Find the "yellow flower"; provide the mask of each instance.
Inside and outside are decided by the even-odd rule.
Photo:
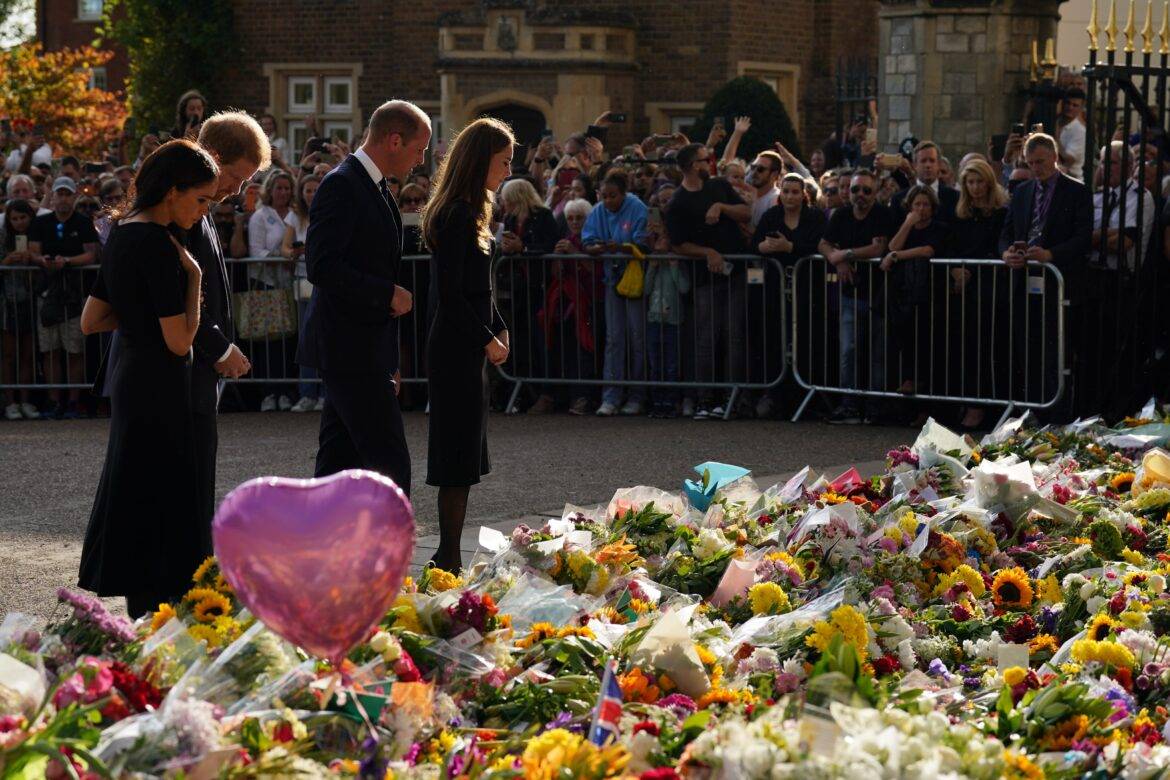
[[[1005,766],[1003,777],[1007,780],[1044,780],[1045,774],[1043,770],[1026,756],[1009,750],[1005,752],[1003,757]]]
[[[1055,654],[1058,651],[1059,647],[1056,637],[1050,634],[1041,634],[1029,641],[1029,648],[1031,653],[1037,653],[1045,651]]]
[[[395,601],[393,607],[396,611],[395,627],[400,627],[413,633],[420,634],[424,632],[419,616],[412,600],[408,595],[400,594]]]
[[[521,758],[524,780],[551,780],[562,777],[579,777],[610,778],[620,776],[632,757],[620,743],[600,748],[578,735],[573,734],[563,729],[552,729],[529,741]]]
[[[1007,669],[1003,672],[1003,680],[1005,685],[1013,687],[1024,681],[1027,675],[1027,670],[1022,667],[1014,666]]]
[[[814,626],[814,632],[804,639],[807,645],[822,652],[826,650],[834,637],[840,634],[844,641],[852,645],[857,653],[860,661],[864,663],[867,657],[868,635],[868,625],[863,615],[851,605],[843,605],[832,611],[829,621],[818,621]]]
[[[653,609],[653,605],[646,601],[640,599],[632,598],[629,604],[629,608],[638,615],[645,614]]]
[[[157,610],[154,614],[152,620],[150,630],[152,634],[158,630],[176,615],[174,608],[169,603],[160,603]]]
[[[640,564],[641,560],[635,545],[626,541],[624,534],[619,540],[604,546],[595,552],[594,558],[598,564],[635,567]]]
[[[696,700],[696,705],[700,710],[705,709],[714,704],[721,704],[750,703],[754,698],[750,691],[744,690],[736,691],[718,687],[713,687]]]
[[[196,603],[209,596],[216,596],[220,595],[217,590],[205,587],[193,587],[183,597],[183,602]]]
[[[213,593],[205,596],[198,601],[193,608],[193,616],[199,623],[212,623],[219,617],[227,615],[231,612],[231,602],[224,596],[218,593]]]
[[[1135,478],[1135,472],[1122,472],[1115,475],[1110,481],[1111,488],[1116,492],[1125,492],[1129,491]]]
[[[1112,668],[1127,668],[1132,669],[1136,662],[1134,655],[1127,647],[1116,642],[1106,641],[1097,641],[1090,639],[1081,639],[1074,643],[1071,652],[1072,660],[1082,664],[1094,661]]]
[[[967,564],[961,564],[948,574],[944,574],[939,580],[934,592],[935,597],[940,596],[960,582],[966,585],[974,597],[981,598],[986,590],[982,575]]]
[[[531,624],[529,632],[526,636],[517,641],[517,646],[526,649],[535,645],[548,639],[555,638],[557,634],[557,628],[550,623],[542,622]]]
[[[221,643],[220,637],[211,626],[201,624],[197,624],[188,628],[188,632],[191,637],[197,641],[202,641],[206,643],[208,649],[219,647]]]
[[[215,618],[212,625],[221,642],[225,645],[230,643],[239,637],[242,632],[242,628],[239,622],[230,616],[225,615]]]
[[[216,560],[214,556],[207,556],[192,575],[192,581],[197,584],[204,584],[204,579],[212,568],[216,565]]]
[[[844,495],[838,494],[832,491],[825,491],[819,495],[819,500],[824,503],[829,505],[845,503],[849,498]]]
[[[1026,608],[1031,605],[1034,596],[1030,580],[1026,572],[1020,567],[1014,567],[1009,569],[1002,570],[996,574],[992,586],[993,602],[998,607],[1015,607]]]
[[[463,585],[463,581],[456,575],[440,568],[431,568],[427,574],[427,579],[431,588],[437,592],[443,592]]]
[[[780,614],[790,610],[790,601],[787,595],[780,585],[772,582],[754,584],[750,589],[748,594],[753,614],[758,615],[766,614],[771,615]]]
[[[1063,600],[1063,594],[1058,580],[1055,575],[1051,574],[1043,580],[1038,581],[1037,596],[1041,601],[1054,604],[1059,603]]]
[[[1135,566],[1145,566],[1145,558],[1138,552],[1127,547],[1122,550],[1121,555],[1126,561]]]
[[[1097,641],[1105,640],[1111,632],[1119,631],[1123,627],[1121,623],[1115,620],[1105,613],[1100,613],[1094,617],[1086,628],[1086,638]]]

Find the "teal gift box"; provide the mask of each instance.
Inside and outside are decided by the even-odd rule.
[[[717,492],[724,487],[746,476],[750,475],[751,471],[742,467],[716,462],[705,462],[694,467],[694,471],[701,476],[701,480],[684,480],[684,490],[690,504],[699,511],[706,511],[710,505]]]

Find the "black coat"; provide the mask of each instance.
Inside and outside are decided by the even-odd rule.
[[[214,367],[234,340],[234,326],[231,308],[231,299],[227,271],[221,243],[211,216],[206,214],[187,234],[186,245],[203,272],[202,279],[203,290],[200,323],[194,339],[194,358],[191,370],[192,386],[192,407],[197,412],[214,413],[217,407],[219,375]]]
[[[314,286],[297,353],[297,363],[331,372],[391,374],[399,368],[398,320],[391,316],[391,302],[398,279],[402,252],[402,220],[396,205],[386,201],[361,162],[352,154],[322,180],[312,204],[306,245],[308,279]]]

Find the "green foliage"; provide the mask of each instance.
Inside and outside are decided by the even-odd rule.
[[[179,95],[190,89],[198,89],[215,105],[216,89],[222,78],[224,65],[235,57],[239,47],[234,31],[232,4],[230,0],[204,0],[195,4],[184,0],[106,0],[98,34],[102,41],[113,41],[123,46],[129,55],[130,67],[127,88],[132,113],[142,134],[153,124],[164,130],[174,125],[175,109]]]
[[[734,127],[735,117],[748,116],[752,121],[751,127],[740,142],[738,156],[749,161],[759,152],[774,148],[774,143],[779,140],[791,153],[799,158],[801,154],[797,135],[785,106],[770,87],[758,79],[748,76],[742,76],[731,80],[717,91],[705,105],[702,117],[695,123],[691,140],[701,142],[706,140],[716,118],[722,118],[729,137]],[[722,153],[725,142],[717,147],[716,152]]]

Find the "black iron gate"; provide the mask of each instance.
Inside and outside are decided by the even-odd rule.
[[[1098,30],[1096,0],[1093,1],[1089,31],[1089,64],[1084,68],[1086,132],[1084,178],[1097,195],[1102,213],[1099,225],[1118,224],[1121,237],[1096,241],[1068,319],[1073,325],[1072,402],[1078,412],[1101,411],[1112,419],[1131,412],[1152,395],[1166,396],[1170,390],[1170,337],[1166,262],[1163,235],[1167,221],[1162,213],[1166,199],[1162,178],[1169,172],[1170,147],[1167,142],[1167,77],[1170,72],[1170,24],[1164,10],[1161,28],[1156,35],[1152,28],[1152,0],[1148,0],[1139,42],[1135,29],[1134,4],[1130,2],[1127,24],[1118,30],[1116,0],[1112,0],[1105,30]],[[1098,32],[1105,33],[1105,51],[1098,52]],[[1158,52],[1154,51],[1155,36],[1159,39]],[[1132,177],[1124,174],[1133,166]]]

